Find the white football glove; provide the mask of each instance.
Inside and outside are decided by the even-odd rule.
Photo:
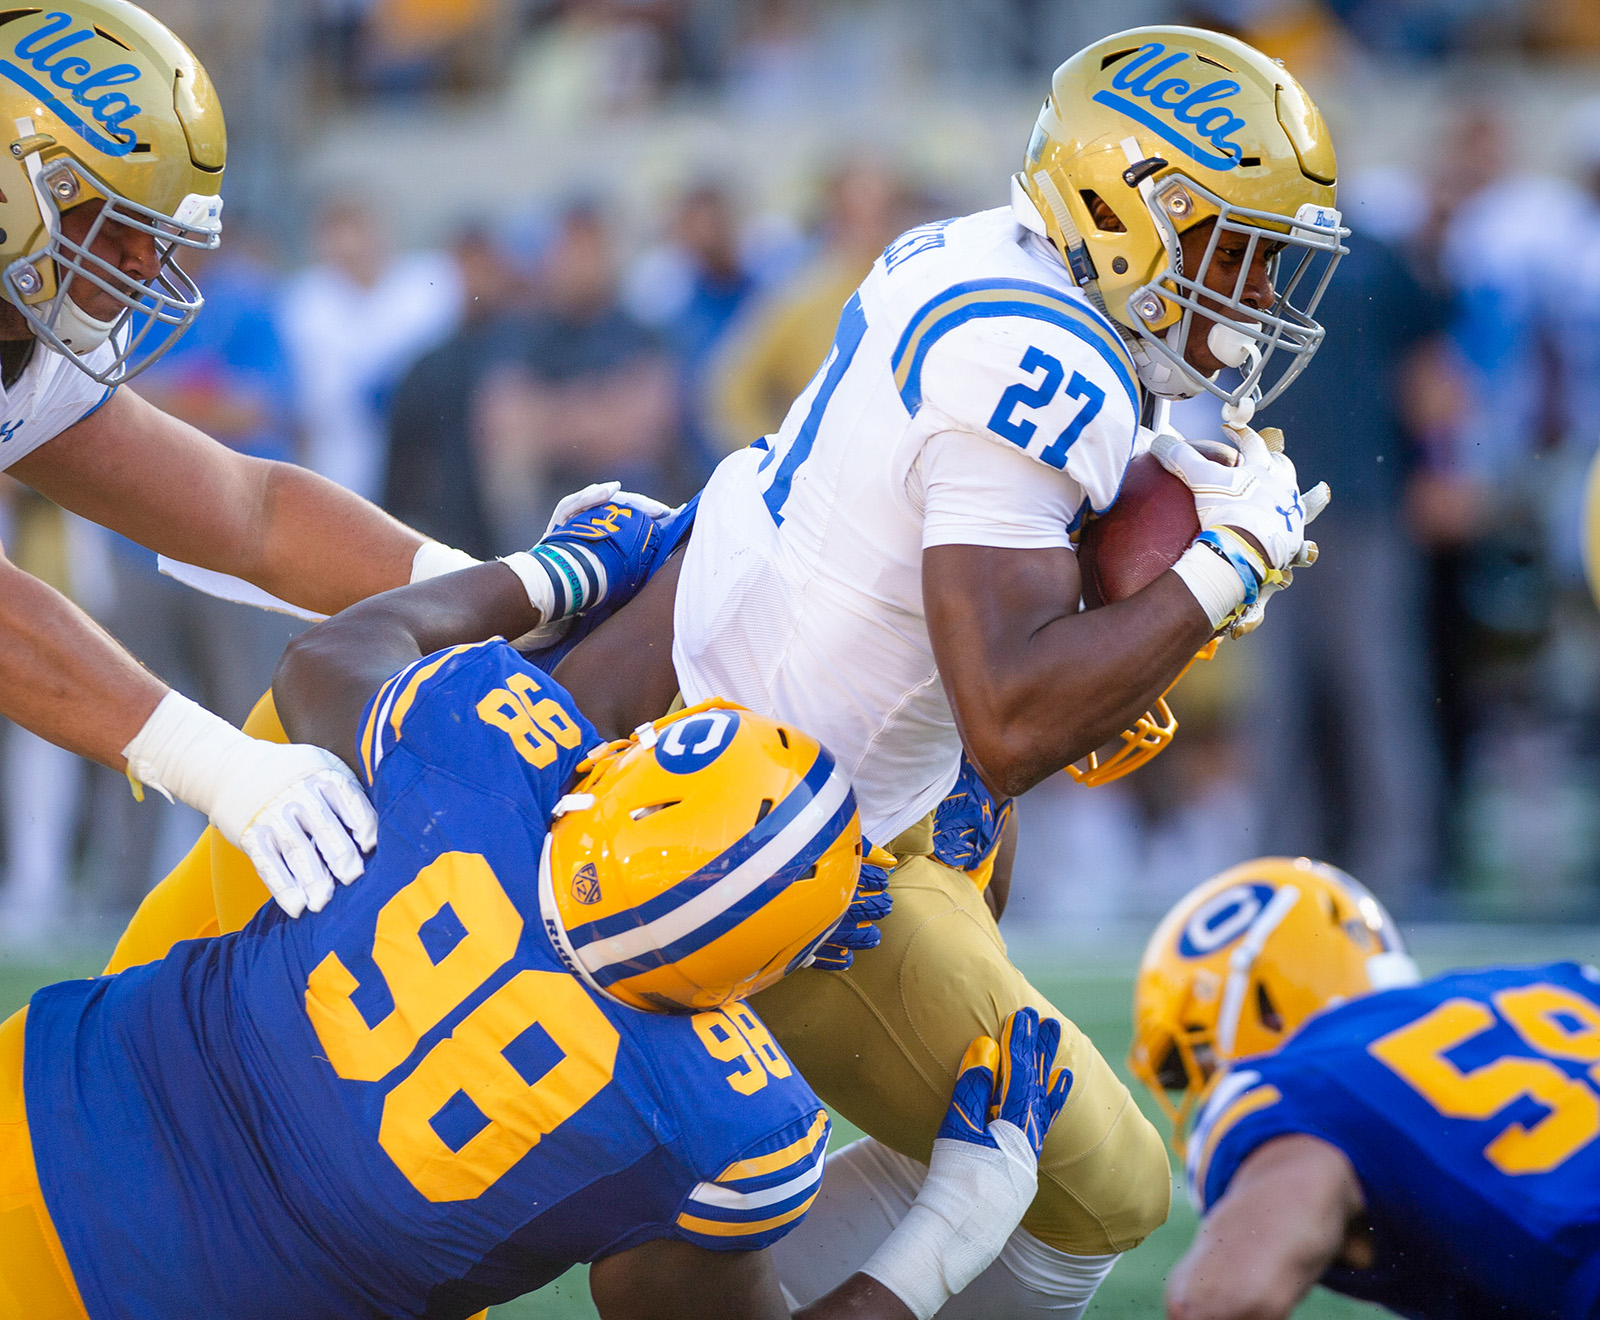
[[[545,532],[546,537],[560,524],[582,512],[609,502],[627,505],[653,520],[657,520],[672,512],[673,508],[651,498],[634,493],[622,491],[619,481],[592,484],[563,498],[555,508]]]
[[[1214,625],[1225,626],[1229,637],[1240,638],[1260,625],[1268,598],[1292,583],[1294,569],[1316,562],[1317,544],[1305,538],[1303,529],[1328,506],[1332,494],[1324,481],[1301,495],[1293,464],[1283,452],[1282,432],[1270,428],[1264,435],[1243,424],[1224,426],[1239,444],[1236,452],[1213,442],[1186,442],[1170,434],[1156,437],[1150,448],[1166,469],[1186,482],[1194,495],[1203,537],[1234,569],[1245,592],[1239,607],[1232,610],[1214,583],[1206,590],[1207,562],[1183,566],[1191,571],[1181,573],[1206,607]],[[1239,533],[1249,532],[1267,553],[1265,560]]]
[[[1268,567],[1279,571],[1298,565],[1304,544],[1304,527],[1326,508],[1331,495],[1325,482],[1301,496],[1294,467],[1285,453],[1272,451],[1263,437],[1249,426],[1225,427],[1238,444],[1239,462],[1231,466],[1208,457],[1193,445],[1168,434],[1159,435],[1152,441],[1151,450],[1166,469],[1183,480],[1195,496],[1197,516],[1203,531],[1225,527],[1252,535],[1265,552]]]
[[[276,744],[252,738],[175,692],[169,692],[124,751],[130,777],[205,813],[226,839],[246,854],[278,904],[293,918],[308,909],[319,912],[333,894],[335,880],[348,885],[364,871],[363,854],[376,846],[377,816],[349,768],[332,753],[313,746]]]

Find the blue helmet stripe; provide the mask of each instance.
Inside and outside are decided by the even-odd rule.
[[[648,950],[633,958],[603,967],[592,973],[599,985],[608,986],[688,957],[734,929],[780,895],[821,857],[838,839],[855,815],[857,809],[852,793],[847,792],[835,813],[801,851],[785,866],[715,917],[664,947]]]
[[[708,889],[770,842],[807,807],[827,783],[835,769],[833,759],[821,749],[802,781],[762,820],[718,857],[667,891],[626,911],[600,918],[571,929],[567,935],[575,950],[649,923],[677,908],[686,900]]]

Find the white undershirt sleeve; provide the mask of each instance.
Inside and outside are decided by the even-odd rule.
[[[910,495],[924,507],[922,548],[948,544],[966,544],[1033,550],[1067,545],[1086,508],[1087,496],[1076,479],[988,438],[961,431],[942,431],[931,436],[925,443],[909,476]]]

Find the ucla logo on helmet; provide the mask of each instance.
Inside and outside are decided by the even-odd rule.
[[[593,863],[586,863],[578,868],[571,882],[571,891],[577,901],[586,905],[593,905],[601,900],[602,895],[596,867]]]
[[[1185,926],[1178,945],[1179,953],[1186,958],[1200,958],[1208,956],[1246,932],[1276,892],[1272,885],[1258,883],[1231,886],[1207,901],[1192,914]]]
[[[12,52],[40,76],[36,77],[9,60],[0,59],[0,73],[43,102],[91,146],[114,157],[129,154],[136,142],[136,135],[124,122],[142,113],[142,108],[124,93],[110,89],[139,81],[142,75],[137,65],[125,62],[97,68],[80,52],[66,53],[95,39],[97,33],[88,26],[71,32],[74,20],[65,12],[51,12],[41,26],[17,41]],[[80,114],[41,81],[41,77],[85,110],[105,133],[95,131]]]
[[[1102,89],[1091,98],[1140,122],[1199,163],[1218,170],[1231,170],[1239,164],[1244,150],[1232,136],[1246,127],[1246,121],[1223,103],[1241,92],[1240,82],[1225,78],[1213,79],[1198,85],[1179,77],[1160,78],[1191,59],[1184,50],[1167,55],[1164,43],[1147,41],[1122,63],[1111,80],[1111,86],[1128,96]]]
[[[655,755],[661,767],[671,773],[685,775],[697,772],[714,762],[733,741],[739,726],[738,712],[723,710],[713,710],[670,724],[655,746]]]

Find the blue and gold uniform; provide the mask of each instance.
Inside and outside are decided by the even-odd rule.
[[[675,1017],[631,1010],[593,993],[565,970],[540,921],[538,879],[548,820],[596,735],[562,688],[500,643],[433,655],[395,676],[371,700],[362,724],[361,770],[381,817],[379,844],[361,881],[297,922],[268,905],[239,934],[182,944],[160,963],[39,991],[28,1010],[24,1066],[27,1115],[43,1193],[89,1317],[461,1317],[543,1285],[568,1267],[667,1236],[714,1249],[755,1250],[782,1236],[805,1213],[819,1184],[829,1125],[819,1102],[746,1006]]]
[[[1600,1313],[1600,976],[1591,968],[1565,964],[1452,973],[1415,986],[1363,997],[1311,1018],[1277,1053],[1242,1060],[1216,1085],[1189,1142],[1190,1195],[1201,1210],[1218,1202],[1245,1158],[1277,1136],[1304,1132],[1331,1143],[1348,1157],[1363,1188],[1377,1258],[1371,1270],[1332,1269],[1321,1282],[1339,1292],[1380,1303],[1403,1315],[1448,1320],[1485,1316],[1584,1319]]]

